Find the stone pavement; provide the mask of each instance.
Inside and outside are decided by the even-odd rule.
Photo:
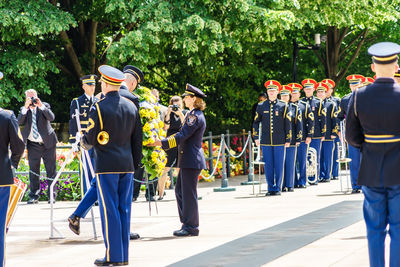
[[[139,233],[142,239],[130,242],[130,266],[247,266],[368,266],[367,242],[365,236],[365,226],[362,220],[362,194],[345,194],[341,192],[339,181],[333,181],[283,194],[279,197],[265,197],[266,184],[262,185],[262,194],[258,194],[259,186],[255,186],[255,195],[251,185],[240,186],[240,181],[248,180],[245,176],[230,178],[230,185],[235,185],[236,191],[228,192],[213,192],[213,187],[219,186],[220,180],[214,183],[203,183],[199,185],[200,237],[177,238],[172,236],[172,232],[180,227],[173,190],[167,190],[167,194],[163,201],[157,203],[158,214],[155,203],[151,203],[151,216],[149,216],[149,205],[142,196],[132,207],[132,230]],[[78,203],[72,202],[56,202],[54,212],[55,218],[61,221],[55,224],[65,239],[49,239],[50,229],[49,223],[50,205],[46,202],[31,206],[22,203],[19,207],[6,239],[6,266],[92,266],[95,259],[103,257],[105,251],[101,231],[98,207],[94,207],[98,236],[98,240],[93,239],[92,223],[86,218],[81,224],[81,236],[76,236],[69,230],[66,218],[71,214]]]

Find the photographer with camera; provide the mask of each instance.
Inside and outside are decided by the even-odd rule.
[[[30,183],[30,190],[28,204],[33,204],[38,203],[40,188],[40,182],[39,178],[40,174],[40,164],[42,157],[46,170],[46,175],[48,178],[48,185],[50,186],[56,174],[56,150],[57,138],[53,128],[52,128],[50,124],[55,118],[54,113],[52,112],[48,103],[43,102],[38,98],[37,93],[34,89],[30,89],[25,92],[26,97],[26,101],[18,116],[18,124],[24,126],[22,133],[23,140],[26,145],[28,153],[28,159],[30,171],[29,175]]]
[[[166,115],[164,121],[165,125],[164,129],[167,130],[167,137],[171,136],[179,131],[184,121],[187,110],[183,110],[183,102],[181,96],[173,96],[170,100]],[[174,168],[177,164],[178,151],[176,147],[166,150],[167,156],[167,164],[162,176],[159,179],[158,185],[159,199],[157,200],[162,200],[164,195],[164,190],[168,171],[169,172],[170,168]]]

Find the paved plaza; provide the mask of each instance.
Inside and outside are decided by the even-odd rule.
[[[265,197],[266,184],[262,184],[261,195],[257,184],[254,188],[250,185],[240,186],[241,181],[248,180],[245,176],[230,178],[230,185],[236,188],[234,192],[214,192],[213,188],[218,187],[220,182],[199,184],[200,237],[179,238],[172,236],[172,232],[180,227],[176,204],[173,191],[167,189],[167,194],[163,201],[151,204],[151,217],[149,213],[149,204],[142,195],[132,206],[132,230],[140,234],[142,239],[130,242],[129,266],[145,267],[156,266],[341,266],[368,266],[367,241],[365,235],[365,226],[362,220],[362,194],[343,194],[339,181],[333,181],[283,194],[279,197]],[[73,234],[68,227],[67,218],[77,206],[77,202],[56,202],[54,211],[57,229],[66,237],[62,239],[49,239],[50,231],[50,205],[45,202],[35,205],[20,204],[7,236],[6,259],[6,266],[92,266],[95,259],[104,256],[104,247],[101,231],[98,207],[94,207],[98,239],[94,241],[91,220],[82,220],[80,237]]]

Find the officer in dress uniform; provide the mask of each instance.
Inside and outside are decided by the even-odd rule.
[[[6,223],[7,213],[9,202],[11,186],[14,184],[14,171],[17,169],[19,161],[23,154],[25,147],[18,125],[17,119],[12,111],[0,108],[0,163],[0,174],[1,172],[0,181],[0,265],[1,267],[5,266],[5,245]],[[0,81],[3,77],[3,73],[0,71]],[[11,159],[9,156],[9,146],[11,151]]]
[[[286,148],[285,155],[285,162],[284,173],[283,186],[282,191],[293,192],[295,176],[295,168],[296,162],[297,148],[300,143],[302,139],[303,126],[302,121],[302,115],[299,106],[292,102],[290,102],[292,91],[292,87],[288,85],[281,86],[280,92],[281,100],[288,103],[288,108],[292,116],[291,120],[292,134],[290,146]]]
[[[136,106],[139,111],[139,97],[135,92],[135,91],[140,83],[144,82],[144,75],[142,71],[138,68],[134,66],[130,65],[126,65],[123,69],[123,72],[125,77],[125,81],[121,84],[120,91],[120,95],[125,97],[131,100]]]
[[[98,100],[94,95],[95,87],[97,76],[93,74],[87,75],[80,78],[84,92],[84,94],[79,97],[72,100],[70,106],[70,113],[69,130],[70,136],[69,140],[70,144],[75,143],[76,137],[76,133],[78,132],[77,123],[75,115],[75,110],[79,111],[80,125],[83,134],[89,125],[89,111],[92,104]],[[87,158],[84,163],[81,155],[80,160],[80,167],[81,191],[82,199],[76,209],[68,219],[69,227],[75,234],[80,235],[80,218],[84,218],[86,216],[90,209],[97,199],[96,179],[93,179]],[[94,154],[92,148],[88,152],[92,166],[94,166]],[[85,174],[87,173],[90,184],[89,188],[87,188]]]
[[[139,102],[140,102],[139,97],[135,92],[135,91],[140,83],[144,82],[144,75],[142,71],[138,68],[134,66],[130,65],[126,65],[123,69],[123,71],[125,78],[120,87],[120,91],[119,92],[121,96],[125,97],[130,100],[134,103],[138,111],[140,107]],[[134,174],[133,189],[133,199],[136,200],[139,194],[140,190],[141,182],[139,182],[143,179],[144,169],[141,163],[140,166],[137,170],[136,169]],[[140,234],[132,232],[130,235],[130,240],[135,240],[140,238]],[[138,118],[136,127],[142,128],[141,120]]]
[[[311,142],[314,130],[314,114],[311,109],[308,103],[300,100],[300,90],[304,87],[297,83],[292,83],[288,85],[292,87],[291,101],[298,106],[301,112],[302,120],[302,138],[300,143],[297,149],[297,153],[296,160],[297,161],[294,188],[306,188],[307,181],[306,164],[307,159],[308,147]]]
[[[112,265],[117,266],[128,265],[130,217],[131,213],[133,171],[139,167],[141,161],[142,141],[142,129],[136,127],[139,117],[137,107],[129,100],[120,96],[119,91],[121,83],[125,78],[123,73],[119,70],[110,66],[104,65],[99,67],[102,91],[105,97],[94,104],[89,113],[89,123],[87,131],[82,140],[82,146],[87,149],[94,147],[95,156],[95,169],[98,195],[103,234],[106,250],[105,257],[95,261],[96,266],[107,266]]]
[[[360,193],[361,186],[357,185],[357,179],[360,165],[361,155],[359,148],[354,147],[350,144],[348,144],[348,155],[351,160],[349,164],[350,175],[352,188],[352,193]],[[349,81],[349,85],[352,92],[356,90],[358,87],[362,86],[362,80],[364,76],[356,74],[352,74],[354,75],[350,75],[345,78]],[[339,120],[342,120],[346,118],[347,111],[351,94],[351,93],[342,98],[340,111],[338,117]]]
[[[312,111],[314,115],[315,120],[313,137],[310,146],[316,150],[317,154],[317,176],[319,175],[320,171],[320,162],[321,142],[325,139],[326,125],[326,111],[321,100],[313,96],[317,82],[312,79],[306,79],[301,82],[304,87],[305,96],[302,100],[310,105]],[[315,182],[311,184],[318,184],[319,177],[314,177]]]
[[[85,132],[87,127],[89,123],[88,116],[89,110],[92,104],[98,100],[94,96],[95,87],[97,76],[93,74],[89,75],[86,75],[80,78],[84,92],[81,96],[72,100],[70,106],[69,134],[70,134],[69,142],[72,144],[75,142],[75,137],[78,130],[76,118],[74,115],[76,110],[79,112],[80,124],[82,132]],[[81,165],[86,165],[86,170],[88,170],[88,177],[89,183],[93,178],[89,169],[88,162],[83,162],[80,156],[80,170],[81,190],[82,196],[87,192],[88,188],[86,181],[84,169]],[[92,150],[90,150],[89,155],[93,165],[93,159]]]
[[[278,91],[281,87],[280,83],[274,80],[270,80],[265,83],[266,90],[267,88],[268,99],[258,104],[253,125],[254,138],[257,146],[261,146],[264,163],[265,173],[268,189],[266,196],[270,196],[281,195],[282,184],[284,172],[285,154],[285,148],[290,146],[292,132],[291,125],[291,114],[287,103],[277,99]],[[261,132],[259,125],[261,122]]]
[[[360,88],[353,93],[350,99],[347,117],[346,130],[346,138],[350,145],[361,149],[362,155],[360,170],[357,183],[362,186],[364,197],[363,213],[366,224],[369,254],[370,266],[385,266],[385,240],[387,233],[387,228],[389,224],[390,248],[389,266],[400,266],[400,178],[398,172],[400,164],[400,87],[395,81],[393,77],[398,68],[398,55],[400,51],[400,45],[388,42],[374,44],[367,51],[372,57],[373,63],[371,67],[377,77],[375,82],[365,87]]]
[[[334,157],[334,141],[338,134],[338,130],[339,126],[337,121],[338,109],[335,102],[331,101],[326,98],[326,93],[329,89],[329,86],[325,83],[317,83],[317,96],[322,102],[326,111],[326,125],[325,138],[322,142],[321,151],[320,166],[320,182],[329,182],[331,178],[332,174],[332,170]]]
[[[339,174],[339,165],[338,161],[339,157],[339,150],[340,140],[339,135],[335,137],[334,144],[334,152],[333,150],[334,155],[333,160],[332,175],[331,179],[334,180],[338,180]],[[340,103],[341,99],[338,97],[332,95],[335,87],[335,83],[333,80],[329,79],[323,79],[325,80],[321,81],[329,86],[329,90],[327,92],[327,99],[333,101],[338,109],[338,112],[340,112]]]
[[[206,96],[202,91],[194,86],[187,84],[185,92],[182,97],[186,107],[190,110],[186,115],[185,120],[181,129],[178,133],[174,134],[163,140],[158,140],[152,145],[161,146],[165,150],[178,146],[178,162],[177,167],[180,168],[175,187],[175,192],[177,201],[180,220],[182,224],[181,229],[173,232],[174,236],[199,236],[199,217],[197,195],[197,183],[201,170],[206,168],[205,159],[202,147],[202,140],[206,125],[206,121],[203,112],[205,105],[204,99]]]

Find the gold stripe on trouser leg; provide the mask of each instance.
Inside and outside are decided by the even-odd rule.
[[[100,182],[98,174],[96,174],[97,182],[98,187],[100,195],[103,205],[104,213],[106,236],[105,236],[107,244],[106,254],[107,256],[106,261],[110,261],[110,257],[109,253],[110,247],[109,242],[109,238],[108,223],[106,206],[104,200],[103,194]]]

